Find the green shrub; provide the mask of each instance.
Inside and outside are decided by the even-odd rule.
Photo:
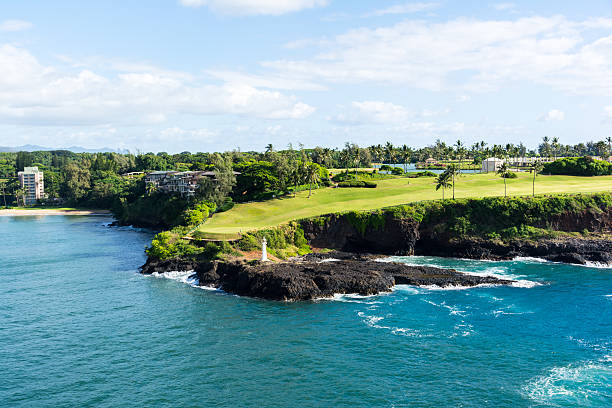
[[[259,249],[261,245],[260,244],[256,237],[250,234],[244,234],[238,244],[239,248],[243,251],[253,251]]]
[[[358,180],[355,180],[351,181],[345,181],[338,183],[338,187],[345,188],[376,188],[377,184],[373,182],[367,181]]]
[[[396,175],[403,175],[404,173],[403,169],[399,167],[393,167],[391,170],[391,174]]]
[[[223,212],[228,211],[234,207],[234,202],[231,197],[227,197],[222,205],[218,208],[217,212]]]
[[[563,158],[547,164],[543,168],[542,173],[547,174],[562,175],[585,176],[591,176],[612,175],[612,163],[600,160],[596,160],[588,156],[583,157]]]

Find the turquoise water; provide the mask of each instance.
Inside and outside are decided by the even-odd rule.
[[[342,407],[465,406],[523,407],[532,406],[609,406],[612,399],[612,270],[531,261],[483,262],[434,258],[395,258],[404,262],[451,266],[475,273],[490,273],[521,278],[520,287],[483,287],[461,290],[437,290],[404,286],[389,294],[372,297],[344,296],[331,300],[303,303],[279,303],[243,298],[189,286],[186,274],[168,274],[173,279],[139,276],[136,268],[144,262],[143,250],[152,234],[128,228],[109,228],[107,217],[0,218],[3,243],[0,247],[0,407],[157,407],[200,406]]]

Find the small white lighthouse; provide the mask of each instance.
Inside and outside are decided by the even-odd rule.
[[[262,252],[261,261],[267,261],[267,241],[265,237],[264,237],[262,241]]]

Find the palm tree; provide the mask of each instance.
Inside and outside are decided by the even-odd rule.
[[[447,168],[443,174],[445,174],[447,178],[451,178],[452,182],[453,198],[454,201],[455,197],[455,178],[458,173],[458,166],[455,164],[450,164]]]
[[[503,179],[504,181],[504,196],[507,197],[507,191],[506,178],[508,178],[510,174],[510,169],[506,161],[504,161],[500,166],[497,172]]]
[[[266,149],[265,153],[269,153],[274,151],[273,145],[272,144],[268,144],[265,149]]]
[[[445,172],[440,174],[439,174],[437,178],[436,179],[436,190],[438,190],[442,187],[442,193],[443,197],[442,198],[444,202],[444,190],[447,188],[451,187],[451,183],[449,183],[449,174]]]
[[[606,139],[606,140],[608,144],[608,154],[612,156],[612,137],[608,136]]]
[[[531,170],[533,173],[532,190],[532,194],[535,198],[535,184],[536,176],[538,172],[542,171],[544,165],[540,162],[536,161],[531,165]]]
[[[5,188],[6,190],[6,181],[1,181],[2,192],[4,204],[5,209],[7,207],[6,200],[6,193]]]
[[[25,188],[20,188],[15,191],[15,196],[17,199],[18,205],[20,200],[21,201],[23,206],[26,206],[26,199],[28,192],[28,190],[24,187]]]
[[[319,179],[320,179],[319,174],[318,167],[315,163],[310,163],[306,169],[306,179],[309,183],[309,193],[308,198],[310,198],[312,194],[312,186],[314,183],[318,183]]]
[[[558,137],[554,137],[552,140],[552,144],[554,160],[556,160],[559,147],[559,141]]]

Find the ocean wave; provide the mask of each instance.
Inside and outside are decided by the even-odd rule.
[[[217,288],[208,286],[203,286],[199,285],[199,281],[195,273],[192,269],[191,271],[172,271],[160,273],[156,272],[152,273],[151,276],[160,279],[167,279],[172,280],[186,284],[195,288],[210,291],[217,291],[221,292],[221,290]]]
[[[593,262],[587,261],[585,265],[576,265],[579,266],[590,268],[607,269],[612,269],[612,264],[602,263],[597,262]]]
[[[522,389],[525,396],[538,403],[549,405],[588,406],[605,406],[609,401],[609,386],[612,379],[612,356],[608,355],[598,360],[583,362],[550,369],[548,373],[531,379]]]
[[[520,256],[512,259],[512,261],[520,262],[533,263],[548,263],[551,262],[547,260],[542,258],[536,257],[520,257]]]
[[[464,317],[467,311],[459,309],[457,306],[447,305],[445,301],[444,301],[439,304],[427,299],[421,299],[425,302],[434,306],[447,309],[449,311],[449,315],[456,315]]]
[[[363,312],[358,312],[357,314],[365,324],[369,327],[377,329],[381,329],[389,332],[394,335],[400,336],[411,337],[430,337],[424,334],[420,331],[415,329],[398,327],[387,326],[380,324],[385,318],[384,316],[368,315]]]
[[[320,264],[320,263],[337,262],[341,260],[334,258],[333,258],[329,258],[316,262]]]
[[[378,297],[378,296],[387,294],[387,292],[382,292],[374,295],[361,295],[356,293],[352,294],[335,294],[330,297],[322,297],[313,299],[313,301],[335,301],[348,303],[373,304],[379,304],[383,302],[377,301],[372,301],[372,299]]]
[[[489,266],[492,261],[472,260],[465,260],[471,262],[471,265],[455,265],[450,267],[457,270],[468,275],[483,277],[493,277],[504,280],[510,280],[515,281],[510,286],[518,288],[531,288],[542,285],[542,283],[526,279],[526,275],[513,274],[508,271],[509,267],[505,265],[493,266]],[[437,261],[436,263],[434,258],[426,257],[415,257],[392,257],[379,259],[378,262],[398,262],[412,266],[427,266],[439,268],[450,268]],[[486,287],[499,286],[494,284],[483,284],[472,286],[450,286],[442,287],[431,285],[422,287],[432,290],[463,290],[478,287]],[[474,265],[484,267],[482,271],[474,270]],[[424,262],[413,262],[418,259]]]

